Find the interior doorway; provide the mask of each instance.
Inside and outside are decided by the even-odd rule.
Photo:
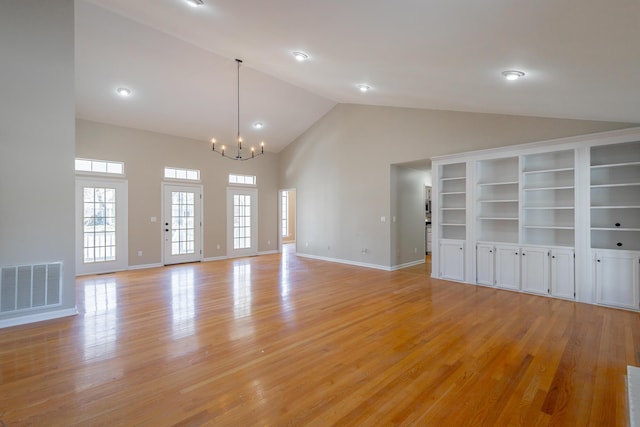
[[[295,244],[296,240],[296,189],[284,189],[279,191],[279,235],[280,251],[282,251],[282,244]]]

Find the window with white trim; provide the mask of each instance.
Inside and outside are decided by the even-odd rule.
[[[107,174],[118,175],[124,175],[124,162],[97,160],[93,159],[75,158],[75,172],[83,172]]]
[[[252,175],[245,175],[229,174],[229,184],[233,184],[250,185],[255,186],[256,184],[256,176]]]
[[[190,169],[171,167],[164,167],[164,178],[173,179],[195,181],[200,181],[200,170]]]

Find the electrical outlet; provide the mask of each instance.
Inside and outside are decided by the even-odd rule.
[[[217,250],[220,250],[221,246],[220,244],[217,244]]]
[[[143,251],[139,250],[138,253],[138,257],[141,257],[143,255]]]

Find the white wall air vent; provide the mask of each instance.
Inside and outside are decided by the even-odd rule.
[[[0,266],[0,313],[6,313],[59,305],[61,304],[61,289],[62,263],[50,263],[46,264],[40,264],[17,266]]]

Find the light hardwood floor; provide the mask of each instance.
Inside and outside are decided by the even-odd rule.
[[[626,364],[637,365],[640,348],[640,314],[555,299],[431,279],[428,263],[393,273],[300,258],[291,253],[78,278],[77,287],[79,317],[0,330],[0,419],[8,426],[121,426],[382,425],[457,426],[474,425],[517,425],[618,426],[627,424],[625,380]]]

